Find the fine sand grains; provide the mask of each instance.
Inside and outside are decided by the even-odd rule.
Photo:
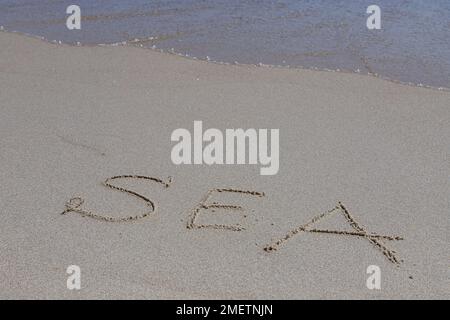
[[[187,229],[200,229],[204,228],[221,229],[235,231],[241,231],[246,229],[238,224],[233,225],[213,224],[196,224],[195,221],[198,215],[201,210],[216,209],[220,209],[238,211],[242,211],[244,210],[242,206],[235,205],[231,205],[219,204],[215,202],[212,204],[207,204],[207,201],[210,199],[214,192],[222,193],[223,192],[243,194],[248,194],[254,196],[263,197],[266,195],[262,192],[259,192],[246,190],[242,190],[229,188],[219,188],[214,189],[210,189],[203,198],[200,202],[193,210],[191,214],[187,223]]]
[[[390,236],[380,235],[373,233],[368,233],[366,229],[355,221],[355,220],[344,205],[340,201],[338,205],[324,213],[318,215],[312,218],[309,222],[290,231],[283,237],[271,244],[270,244],[263,248],[267,252],[271,252],[277,250],[282,244],[290,239],[295,235],[301,232],[309,232],[356,236],[365,238],[374,246],[379,249],[388,260],[393,263],[399,265],[402,261],[397,258],[394,250],[389,249],[381,240],[403,240],[403,238],[398,236]],[[336,230],[320,229],[308,228],[313,224],[337,211],[340,211],[350,225],[356,232]]]
[[[169,177],[168,183],[158,178],[151,177],[147,176],[135,175],[122,175],[118,176],[114,176],[106,179],[103,183],[104,186],[129,194],[138,198],[144,201],[151,210],[139,215],[130,216],[121,218],[117,218],[98,214],[92,212],[81,208],[85,200],[80,197],[74,197],[69,200],[66,204],[66,209],[60,214],[65,214],[69,212],[75,212],[80,214],[83,216],[91,217],[91,218],[108,222],[123,222],[141,219],[146,217],[155,211],[156,208],[154,202],[146,197],[138,193],[131,190],[116,186],[110,183],[110,181],[120,179],[131,179],[148,180],[156,182],[163,185],[167,189],[171,184],[173,178]]]
[[[398,265],[403,261],[398,259],[395,251],[388,248],[381,240],[393,241],[394,240],[404,240],[399,236],[393,236],[381,235],[374,233],[369,233],[364,227],[357,223],[346,207],[340,201],[337,206],[325,212],[314,217],[308,222],[288,232],[285,236],[270,244],[264,247],[265,252],[272,252],[276,250],[284,243],[300,232],[322,233],[331,234],[362,237],[366,239],[375,247],[380,250],[385,257],[391,262]],[[156,208],[154,202],[148,198],[134,191],[111,184],[110,181],[120,179],[128,179],[149,180],[162,184],[165,188],[169,187],[172,181],[172,177],[166,182],[158,178],[138,175],[121,175],[108,178],[103,182],[104,186],[129,194],[142,200],[150,207],[150,211],[137,215],[119,218],[102,215],[80,208],[84,203],[84,199],[80,197],[72,197],[66,204],[66,209],[60,214],[65,214],[69,212],[75,212],[88,217],[99,220],[109,222],[124,222],[136,220],[144,218],[154,212]],[[215,188],[209,190],[200,202],[192,211],[186,224],[187,229],[201,229],[206,228],[239,231],[245,230],[245,228],[238,224],[233,225],[217,224],[196,224],[195,221],[198,215],[201,210],[220,209],[234,211],[244,211],[243,207],[238,205],[220,204],[216,202],[209,204],[207,203],[214,193],[233,193],[263,197],[266,195],[262,192],[227,188]],[[344,217],[350,225],[355,231],[334,230],[310,228],[314,223],[338,211],[341,212]]]

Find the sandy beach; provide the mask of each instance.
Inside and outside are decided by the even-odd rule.
[[[199,299],[414,299],[449,298],[449,192],[450,92],[402,85],[364,75],[239,65],[221,65],[128,46],[104,47],[80,47],[52,44],[23,35],[0,32],[0,299]],[[262,176],[257,165],[174,165],[171,160],[171,133],[178,128],[192,129],[194,121],[202,121],[205,128],[278,128],[280,133],[279,170],[276,175]],[[147,216],[132,221],[112,222],[92,218],[73,211],[62,214],[70,198],[79,197],[84,201],[81,207],[101,215],[119,218],[140,215],[149,210],[149,202],[101,184],[108,178],[123,175],[138,175],[161,180],[117,178],[113,186],[133,191],[150,200],[154,207]],[[215,192],[208,201],[243,206],[242,210],[198,206],[209,190],[223,189],[255,192]],[[67,269],[71,264],[81,267],[81,290],[67,290]],[[371,265],[379,266],[381,271],[381,290],[368,290],[366,268]],[[217,224],[230,225],[238,224],[244,228],[240,231],[209,227]],[[329,215],[307,226],[311,219],[334,208]],[[188,228],[197,209],[196,224],[205,228]]]

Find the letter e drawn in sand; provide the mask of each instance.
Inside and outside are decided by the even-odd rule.
[[[121,175],[119,176],[114,176],[107,179],[103,182],[103,185],[109,188],[122,192],[126,193],[143,200],[150,209],[151,210],[139,215],[137,215],[119,218],[101,215],[97,214],[85,209],[80,208],[84,204],[84,199],[80,197],[74,197],[69,200],[66,204],[66,208],[61,214],[65,214],[69,212],[75,212],[81,214],[83,217],[86,216],[99,220],[109,222],[125,222],[139,219],[144,218],[148,216],[155,211],[156,207],[153,201],[146,197],[134,191],[113,185],[109,181],[120,179],[132,179],[152,181],[162,184],[165,188],[169,187],[172,181],[170,176],[167,182],[157,178],[147,176],[135,175]]]
[[[313,217],[309,222],[290,231],[283,237],[271,244],[270,244],[263,248],[267,252],[271,252],[277,250],[283,243],[287,241],[295,235],[301,232],[322,233],[361,237],[367,239],[374,247],[381,251],[386,258],[391,262],[398,265],[403,261],[398,259],[395,251],[388,248],[383,242],[383,240],[393,241],[394,240],[403,240],[403,238],[399,236],[392,236],[380,235],[373,233],[368,233],[365,228],[356,222],[347,209],[340,201],[337,206],[326,212]],[[342,214],[350,225],[355,231],[332,230],[311,228],[312,225],[322,219],[338,211],[342,213]]]
[[[219,204],[215,202],[211,204],[207,203],[210,198],[214,192],[221,193],[225,192],[256,196],[260,197],[264,197],[266,195],[262,192],[244,190],[225,188],[219,189],[210,189],[203,198],[200,202],[193,210],[188,220],[187,225],[187,229],[198,229],[207,228],[228,230],[235,231],[241,231],[246,229],[238,224],[233,225],[215,224],[196,224],[195,221],[198,215],[201,210],[218,209],[237,211],[242,211],[244,210],[242,206],[236,205]]]

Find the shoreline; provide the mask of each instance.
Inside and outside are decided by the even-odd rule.
[[[3,111],[0,120],[1,175],[0,274],[0,298],[49,299],[189,299],[198,298],[221,299],[423,299],[448,297],[448,258],[445,253],[448,245],[448,161],[450,95],[447,91],[429,90],[351,74],[295,69],[255,68],[250,65],[227,66],[131,48],[54,46],[19,34],[0,31],[0,96]],[[206,128],[257,128],[280,129],[279,170],[274,176],[260,176],[259,165],[175,165],[171,160],[171,134],[178,128],[190,128],[199,119]],[[81,267],[81,290],[67,290],[67,269],[71,264]],[[366,288],[368,266],[379,266],[382,273],[381,291]]]
[[[288,66],[265,64],[260,63],[256,64],[234,63],[212,60],[208,60],[205,58],[200,58],[169,50],[160,49],[156,47],[146,47],[142,45],[137,45],[131,42],[137,40],[142,41],[142,39],[135,39],[131,41],[125,41],[113,43],[88,44],[74,43],[68,43],[57,40],[51,40],[44,37],[13,30],[8,30],[1,26],[0,27],[0,32],[5,32],[35,39],[51,44],[73,47],[88,47],[92,48],[99,47],[132,47],[149,50],[155,52],[181,57],[189,60],[198,61],[220,65],[237,66],[264,68],[269,68],[285,70],[302,70],[324,72],[338,73],[364,76],[382,80],[396,84],[439,91],[450,92],[450,87],[438,87],[417,83],[403,81],[394,79],[374,73],[369,72],[365,73],[357,70],[337,69],[331,69],[314,67],[296,66]]]

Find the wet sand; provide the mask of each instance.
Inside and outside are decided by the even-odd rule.
[[[308,298],[449,298],[448,281],[448,193],[450,126],[450,93],[402,85],[362,75],[248,66],[220,65],[132,47],[74,47],[52,44],[20,35],[0,32],[0,180],[0,299],[167,298],[301,299]],[[260,176],[258,165],[173,165],[170,158],[172,130],[192,127],[194,120],[201,120],[207,128],[276,128],[280,130],[280,169],[276,176]],[[66,289],[66,267],[77,264],[81,269],[81,291]],[[372,264],[381,267],[381,290],[368,290],[366,268]],[[238,225],[242,228],[216,228]],[[98,214],[99,220],[85,212]],[[113,217],[111,222],[100,217]]]

